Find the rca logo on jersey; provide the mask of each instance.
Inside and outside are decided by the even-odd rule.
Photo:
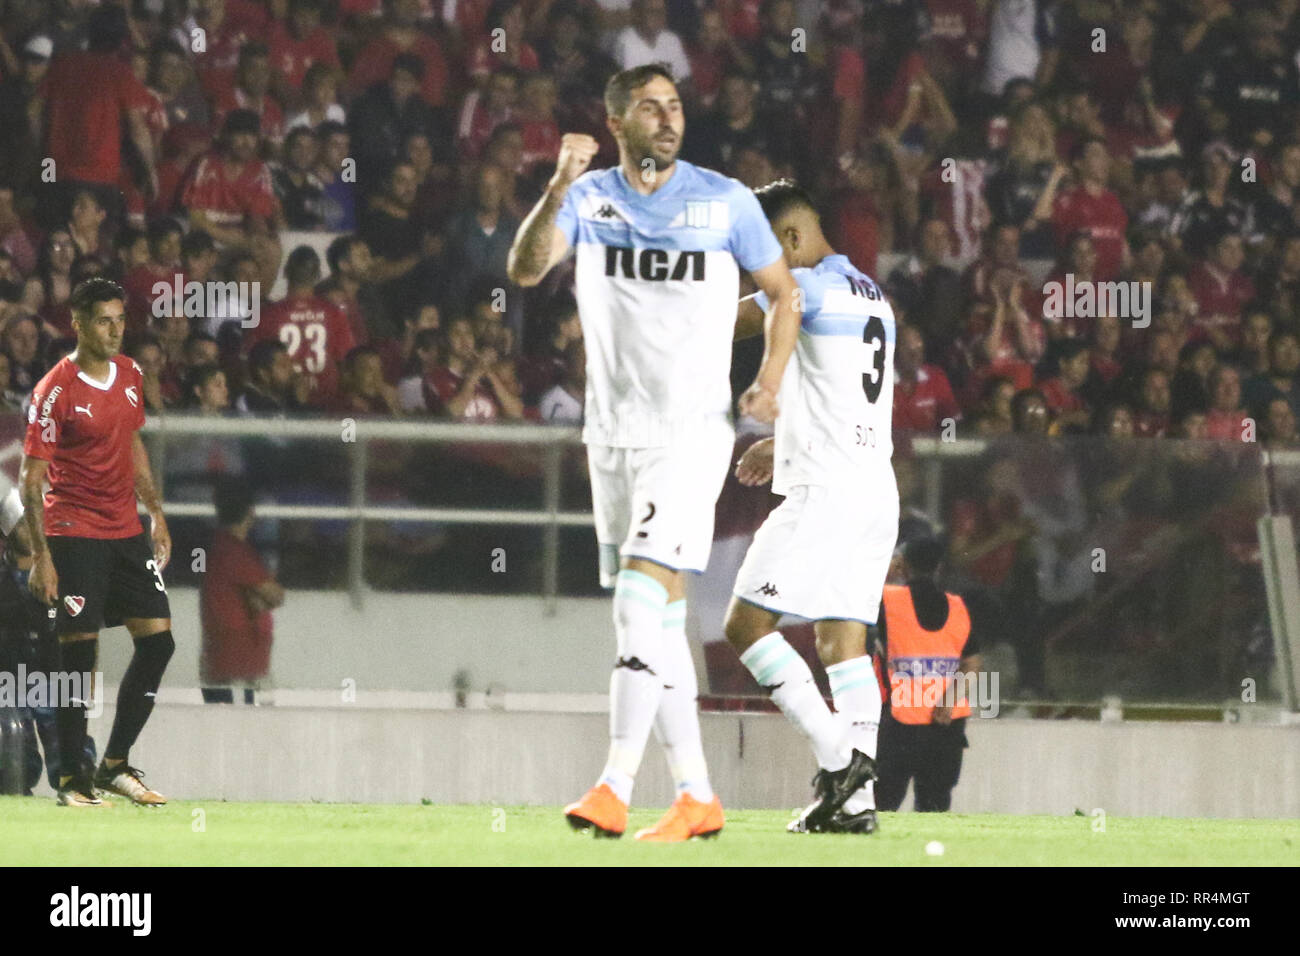
[[[624,247],[606,246],[605,276],[652,281],[680,281],[688,278],[693,281],[703,281],[705,277],[705,253],[701,251],[670,251],[658,249],[636,249]]]
[[[85,600],[84,596],[68,595],[64,599],[64,606],[70,616],[75,617],[79,615],[84,608],[85,604]]]
[[[134,386],[127,386],[125,389],[125,394],[132,407],[134,408],[138,407],[139,401],[138,394]]]

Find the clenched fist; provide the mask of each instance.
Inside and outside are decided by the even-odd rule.
[[[598,151],[599,147],[597,140],[590,135],[578,133],[565,133],[562,138],[556,169],[551,181],[552,185],[566,187],[583,174]]]

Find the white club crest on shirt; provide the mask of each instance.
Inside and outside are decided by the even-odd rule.
[[[138,407],[139,399],[135,386],[129,386],[125,388],[125,395],[133,408]]]
[[[687,226],[694,228],[708,228],[710,219],[710,203],[706,201],[692,201],[688,200],[685,204],[685,221]]]

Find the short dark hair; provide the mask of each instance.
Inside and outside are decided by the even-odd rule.
[[[255,496],[249,484],[242,479],[231,476],[220,476],[214,484],[213,497],[218,523],[226,527],[238,524],[247,518],[255,503]]]
[[[315,249],[307,245],[299,245],[290,252],[284,268],[286,278],[291,286],[300,286],[315,282],[319,278],[321,269],[320,257]]]
[[[217,341],[215,336],[205,331],[199,330],[191,332],[185,339],[182,348],[183,353],[188,353],[191,348],[196,344],[200,342],[209,342],[215,345]]]
[[[764,213],[769,222],[775,222],[790,211],[799,208],[807,208],[816,215],[817,210],[808,192],[793,180],[788,178],[782,178],[753,190]]]
[[[214,251],[216,247],[215,242],[210,234],[203,230],[197,229],[191,231],[183,237],[181,245],[182,259],[190,259]]]
[[[94,304],[116,300],[126,301],[124,289],[117,283],[102,276],[94,276],[78,284],[74,289],[69,299],[70,310],[74,318],[84,319],[92,315]]]
[[[668,66],[663,63],[652,63],[621,71],[615,74],[608,80],[604,92],[604,103],[607,113],[611,116],[621,116],[628,108],[633,91],[643,86],[656,76],[662,77],[672,83],[676,82]]]
[[[277,339],[263,339],[256,343],[249,352],[248,361],[250,376],[254,376],[260,371],[271,368],[278,353],[287,351],[285,344]]]
[[[326,261],[332,274],[339,271],[342,260],[349,257],[354,246],[365,241],[355,234],[344,234],[331,241],[326,251]]]
[[[405,52],[397,55],[393,60],[390,77],[400,70],[404,71],[412,75],[416,80],[423,80],[426,68],[425,62],[419,55],[412,52]]]
[[[155,246],[173,234],[183,234],[184,230],[177,221],[169,217],[163,217],[150,221],[147,228],[148,241],[152,250]]]
[[[90,52],[107,53],[115,53],[121,48],[129,33],[128,21],[126,12],[122,7],[115,5],[104,5],[96,8],[90,15],[86,23],[88,39],[87,47]]]
[[[185,373],[183,391],[183,400],[186,405],[198,405],[198,399],[194,394],[194,390],[204,386],[218,374],[223,374],[223,370],[218,364],[205,364],[192,367]]]
[[[323,144],[329,137],[340,133],[345,134],[349,134],[348,128],[342,123],[336,120],[325,120],[316,126],[316,133]]]
[[[930,578],[934,576],[944,556],[944,547],[936,537],[924,536],[910,540],[904,547],[904,558],[910,578]]]
[[[227,115],[222,130],[222,138],[227,144],[234,135],[247,134],[261,137],[261,117],[254,111],[247,109],[237,109],[232,111]]]

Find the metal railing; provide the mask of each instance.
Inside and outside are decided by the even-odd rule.
[[[558,591],[560,527],[593,527],[592,513],[560,510],[562,486],[562,450],[582,444],[578,427],[535,424],[475,424],[444,422],[358,419],[244,418],[230,418],[170,413],[149,416],[143,430],[151,439],[152,464],[160,486],[167,515],[182,517],[215,517],[215,507],[209,503],[167,502],[165,481],[168,439],[173,436],[329,440],[345,445],[349,456],[348,505],[258,504],[259,517],[293,520],[348,520],[348,588],[354,607],[364,606],[365,525],[369,521],[445,524],[530,526],[543,527],[543,596],[546,615],[555,614]],[[370,442],[395,441],[410,443],[475,444],[488,443],[542,447],[543,506],[539,509],[395,507],[367,504],[367,468]]]

